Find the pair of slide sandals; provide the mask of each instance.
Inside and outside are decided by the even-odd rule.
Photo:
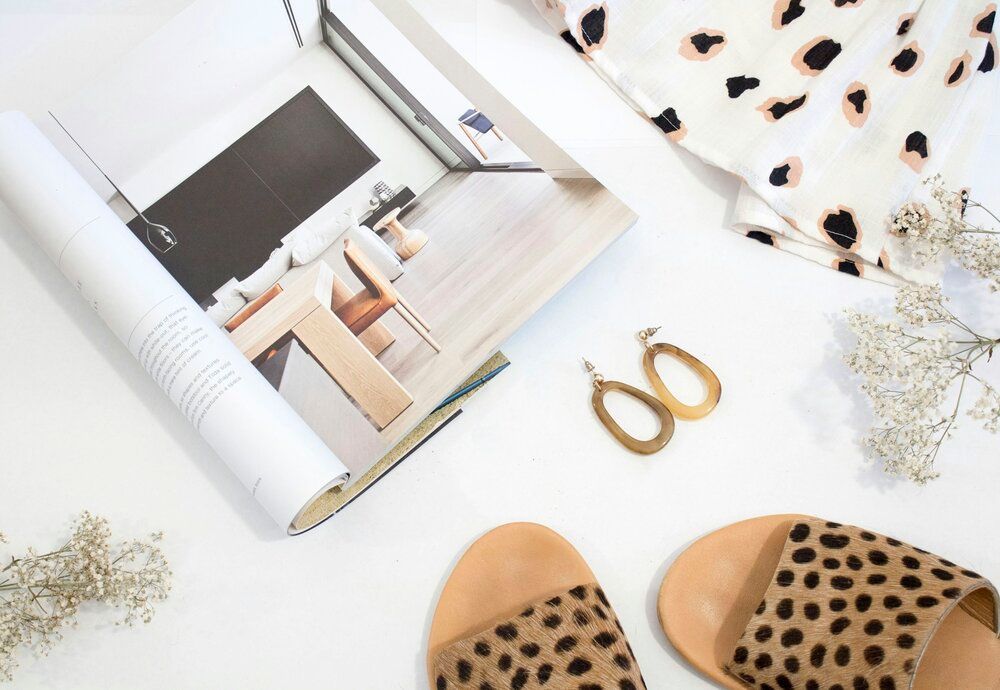
[[[722,688],[830,690],[1000,690],[999,598],[995,587],[980,575],[930,553],[876,533],[804,515],[774,515],[733,524],[697,540],[678,557],[662,582],[657,605],[660,624],[672,644],[694,667]],[[515,523],[494,529],[475,542],[458,561],[441,594],[428,639],[428,669],[431,689],[515,690],[526,689],[635,690],[646,688],[636,659],[606,595],[583,558],[564,538],[539,524]]]

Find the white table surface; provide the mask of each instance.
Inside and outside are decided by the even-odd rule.
[[[666,568],[683,546],[707,531],[758,514],[799,511],[870,527],[921,544],[1000,581],[998,441],[967,422],[940,457],[941,478],[923,489],[890,479],[863,461],[858,439],[871,417],[840,359],[847,342],[839,315],[844,307],[889,305],[891,291],[751,242],[725,229],[737,182],[671,145],[624,105],[531,14],[526,0],[421,0],[426,12],[449,19],[439,25],[513,101],[641,214],[642,220],[503,346],[514,365],[467,405],[466,412],[347,511],[305,537],[286,539],[6,212],[0,207],[0,383],[0,528],[12,538],[11,549],[55,544],[76,512],[85,507],[109,517],[118,536],[165,530],[176,586],[151,625],[132,630],[113,627],[105,612],[90,608],[47,660],[26,658],[14,688],[210,688],[332,687],[355,690],[424,687],[425,638],[437,596],[456,557],[477,535],[503,522],[525,520],[546,523],[570,539],[586,557],[618,609],[651,689],[709,687],[674,654],[655,621],[655,594]],[[102,0],[84,14],[84,3],[18,0],[0,21],[0,74],[0,108],[38,109],[73,90],[72,80],[121,55],[135,40],[184,4]],[[632,332],[658,323],[664,336],[710,363],[724,383],[724,399],[715,413],[699,423],[680,422],[669,448],[651,459],[629,455],[596,423],[579,355],[591,357],[608,377],[642,383],[640,351]],[[986,201],[1000,207],[1000,190],[984,159],[967,179]],[[986,159],[1000,154],[1000,124],[995,116],[982,150]],[[966,299],[957,306],[983,315],[985,308]]]

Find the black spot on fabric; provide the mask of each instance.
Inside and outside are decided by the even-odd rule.
[[[956,67],[954,71],[950,74],[947,80],[947,84],[953,84],[959,81],[962,77],[965,71],[965,67],[964,62],[959,62]]]
[[[871,550],[868,555],[868,560],[874,565],[881,566],[887,564],[889,559],[885,552],[878,550]]]
[[[498,660],[498,667],[501,671],[506,672],[511,668],[513,661],[512,657],[508,654],[503,654]]]
[[[828,528],[836,529],[842,527],[842,523],[835,522],[831,521],[829,521],[825,523]]]
[[[755,612],[756,615],[759,615],[765,612],[766,608],[766,601],[762,600],[758,606]]]
[[[790,164],[786,163],[785,164],[774,168],[769,175],[769,181],[771,185],[780,187],[788,184],[788,175],[791,169]]]
[[[804,638],[802,631],[796,628],[792,628],[782,633],[780,641],[782,646],[787,648],[801,644]]]
[[[803,608],[804,614],[808,620],[814,620],[818,619],[821,614],[820,608],[818,604],[811,602],[806,604]]]
[[[851,625],[850,619],[846,617],[840,617],[833,621],[830,626],[830,632],[834,635],[838,635],[841,633]]]
[[[755,77],[749,77],[745,75],[729,77],[726,81],[726,86],[729,97],[733,99],[737,98],[747,91],[757,88],[760,84],[760,80]]]
[[[812,679],[809,679],[806,684],[806,690],[820,690],[820,686],[818,682]]]
[[[532,616],[536,610],[532,607],[530,607],[524,611],[519,615],[524,618],[528,618]]]
[[[899,25],[897,29],[896,35],[900,36],[904,35],[909,32],[909,31],[912,26],[913,20],[910,18],[905,18]]]
[[[868,584],[875,585],[879,585],[884,584],[887,580],[887,576],[883,574],[878,573],[868,576],[867,580]]]
[[[920,568],[920,561],[912,556],[905,556],[900,560],[904,566],[909,569],[916,570]]]
[[[447,681],[444,677],[439,675],[436,680],[436,686],[437,690],[446,690],[447,686]]]
[[[541,649],[539,645],[535,643],[526,643],[520,647],[520,650],[523,655],[529,658],[532,658],[536,656],[540,653]]]
[[[735,650],[733,658],[734,662],[741,665],[745,663],[748,659],[749,652],[747,648],[742,645]]]
[[[851,103],[856,113],[861,114],[864,112],[865,103],[868,101],[868,95],[866,89],[857,89],[846,96],[847,101]]]
[[[886,537],[886,543],[894,547],[898,547],[904,543],[900,541],[891,537]]]
[[[703,55],[708,53],[714,45],[724,43],[725,39],[722,35],[713,35],[702,32],[694,35],[690,39],[691,43],[698,52]]]
[[[811,69],[815,71],[822,71],[842,52],[842,45],[832,39],[824,39],[809,49],[803,56],[803,62]]]
[[[800,668],[800,663],[796,656],[790,656],[785,659],[784,664],[785,669],[790,673],[797,673]]]
[[[608,616],[600,606],[595,603],[592,607],[593,612],[602,620],[607,620]]]
[[[794,583],[795,577],[793,571],[785,569],[780,571],[777,575],[776,582],[779,586],[787,587]]]
[[[574,621],[580,626],[584,626],[589,624],[591,620],[589,616],[585,611],[579,609],[574,612]]]
[[[897,624],[903,626],[911,626],[917,624],[917,618],[914,614],[910,613],[902,613],[896,616],[896,620]]]
[[[575,51],[582,54],[584,50],[576,39],[573,35],[569,30],[564,30],[560,35],[567,44],[574,48]]]
[[[987,43],[984,56],[977,69],[980,73],[987,73],[993,70],[996,64],[996,52],[992,41]]]
[[[545,602],[548,606],[552,607],[556,607],[560,605],[562,601],[561,597],[557,596],[550,599]]]
[[[562,622],[562,618],[557,614],[551,614],[544,619],[543,622],[544,625],[549,628],[555,628],[559,626]]]
[[[567,673],[574,676],[580,676],[585,674],[591,670],[592,666],[591,662],[581,657],[577,657],[572,660],[567,667]]]
[[[912,575],[908,575],[901,578],[900,583],[904,588],[910,590],[914,590],[919,589],[922,585],[922,581],[917,577]]]
[[[820,537],[821,544],[826,547],[832,549],[841,549],[845,547],[850,543],[850,539],[847,535],[829,534],[825,534]]]
[[[520,690],[525,687],[530,679],[529,672],[524,667],[519,667],[512,678],[510,684],[511,690]]]
[[[619,681],[619,690],[638,690],[634,683],[627,679],[623,679]]]
[[[863,563],[860,558],[852,554],[845,560],[846,565],[852,570],[857,571],[863,569]]]
[[[850,663],[851,654],[850,647],[846,645],[840,645],[836,650],[834,654],[834,660],[837,665],[843,667]]]
[[[631,669],[631,662],[629,658],[623,654],[619,653],[614,656],[614,660],[616,665],[623,670],[628,671]]]
[[[595,644],[603,648],[608,648],[618,640],[618,636],[609,632],[602,632],[594,637],[593,640]]]
[[[813,667],[819,668],[823,665],[826,653],[826,647],[822,644],[816,644],[812,649],[810,653],[810,662]]]
[[[873,602],[872,597],[867,594],[860,594],[855,601],[855,606],[858,611],[862,613],[867,612],[870,608]]]
[[[823,561],[823,565],[825,569],[835,570],[840,568],[841,563],[838,559],[834,558],[825,558]]]
[[[902,600],[898,597],[894,595],[888,595],[883,600],[883,605],[886,609],[893,610],[899,608],[902,604]]]
[[[845,610],[847,607],[847,600],[838,597],[830,600],[829,605],[831,611],[838,612]]]
[[[544,664],[539,667],[536,673],[536,677],[540,685],[545,685],[551,677],[552,673],[554,670],[553,666],[549,664]]]
[[[976,30],[984,34],[992,33],[996,14],[995,9],[979,20],[975,26]]]
[[[515,639],[518,635],[517,628],[511,624],[505,624],[496,627],[495,631],[496,635],[502,639],[509,641]]]
[[[456,670],[460,680],[464,683],[469,681],[471,679],[473,668],[472,664],[465,660],[459,660],[456,665]]]
[[[894,680],[891,676],[885,676],[880,680],[879,685],[879,690],[896,690],[896,684]]]
[[[586,590],[584,586],[578,586],[568,591],[570,595],[579,600],[584,600],[586,596]]]
[[[810,572],[804,577],[803,581],[808,589],[813,589],[817,587],[820,581],[819,573],[815,572]]]
[[[945,581],[949,581],[954,579],[954,575],[946,570],[935,568],[930,571],[934,576],[941,580]]]
[[[858,0],[834,0],[834,6],[839,7],[852,6],[858,3]]]
[[[876,666],[882,663],[885,659],[885,652],[883,648],[877,645],[870,645],[864,649],[863,655],[867,663],[871,666]]]
[[[804,14],[805,10],[802,4],[802,0],[789,0],[786,9],[781,12],[780,19],[780,25],[783,27],[787,25]]]
[[[855,262],[851,260],[840,260],[837,264],[837,270],[842,273],[858,277],[861,275],[860,270]]]
[[[852,686],[853,690],[869,690],[870,687],[868,681],[864,677],[858,676],[853,679]]]
[[[489,644],[484,642],[477,642],[474,646],[474,650],[477,655],[484,657],[488,657],[491,653],[491,648]]]
[[[882,268],[884,269],[885,267],[882,257],[880,256],[877,261],[877,267]]]
[[[595,593],[597,597],[601,604],[605,607],[610,607],[610,603],[607,598],[603,590],[599,587],[595,589]]]
[[[668,134],[679,131],[682,127],[682,123],[677,114],[674,108],[667,108],[659,115],[651,119],[661,130]]]
[[[950,561],[946,559],[939,559],[939,563],[947,567],[955,567],[956,565],[955,563]]]
[[[776,608],[776,615],[783,620],[787,620],[794,615],[794,608],[793,599],[787,598],[780,601]]]
[[[788,677],[783,674],[776,676],[775,680],[778,686],[782,690],[794,690],[794,685]]]
[[[564,653],[571,650],[578,645],[578,639],[571,635],[567,635],[557,640],[554,648],[557,653]]]
[[[919,56],[917,52],[910,48],[904,48],[891,60],[890,65],[897,71],[903,73],[907,72],[913,68],[918,62]]]
[[[873,542],[877,539],[876,535],[866,531],[860,532],[860,537],[865,541]]]
[[[905,633],[898,636],[896,640],[897,646],[903,649],[910,649],[914,646],[916,641],[914,637]]]
[[[853,214],[846,210],[841,209],[834,213],[827,214],[823,220],[822,225],[826,233],[833,242],[845,249],[850,249],[857,242],[858,236],[858,229],[855,224]]]
[[[758,655],[754,662],[755,667],[759,670],[763,670],[770,667],[773,663],[772,657],[768,653],[763,653]]]
[[[850,589],[853,586],[854,582],[852,578],[844,576],[836,576],[830,579],[830,583],[833,588],[841,591]]]
[[[923,608],[930,608],[935,606],[939,603],[938,599],[932,596],[922,596],[917,598],[916,603],[918,607]]]
[[[815,550],[809,547],[804,547],[794,551],[792,555],[792,559],[795,563],[802,564],[811,562],[816,558],[816,554]]]
[[[605,8],[603,6],[591,10],[581,19],[581,31],[584,41],[590,46],[600,44],[604,37],[607,17]]]
[[[960,571],[964,576],[969,577],[975,579],[982,579],[982,575],[970,570],[964,569]]]
[[[773,630],[770,626],[766,625],[762,625],[755,633],[754,637],[757,642],[763,643],[769,640],[773,635]]]
[[[793,542],[800,543],[807,539],[811,531],[809,526],[804,523],[797,523],[789,533],[789,537]]]
[[[779,101],[773,105],[768,109],[775,120],[780,120],[788,114],[802,107],[806,103],[807,95],[803,95],[786,102]]]
[[[864,632],[871,636],[875,636],[880,634],[884,629],[884,625],[878,620],[870,620],[864,627]]]
[[[958,588],[948,588],[943,590],[942,594],[945,598],[952,599],[957,599],[961,594],[961,590]]]

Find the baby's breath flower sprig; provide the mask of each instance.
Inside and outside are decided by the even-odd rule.
[[[171,572],[161,549],[153,543],[162,539],[162,532],[152,536],[150,542],[134,540],[122,542],[116,549],[110,546],[111,532],[108,520],[85,511],[75,520],[70,538],[58,549],[45,553],[29,548],[23,557],[13,557],[0,568],[0,680],[12,680],[19,648],[28,647],[45,656],[62,635],[62,629],[75,625],[80,605],[86,601],[99,601],[125,610],[119,624],[133,625],[140,621],[148,623],[153,618],[155,604],[165,599],[170,589]],[[0,532],[0,543],[7,541]]]
[[[890,220],[890,232],[901,239],[911,251],[918,265],[922,266],[935,262],[941,257],[950,255],[965,269],[988,281],[991,290],[1000,291],[1000,230],[970,222],[969,209],[980,211],[996,223],[1000,223],[1000,217],[970,196],[968,190],[952,191],[945,187],[939,174],[924,181],[931,188],[932,209],[917,201],[904,204]]]
[[[896,320],[881,320],[872,315],[852,310],[847,311],[847,324],[859,339],[856,349],[844,357],[848,366],[864,378],[861,388],[870,399],[878,422],[864,439],[864,443],[890,474],[903,476],[921,484],[938,476],[935,463],[943,443],[952,435],[966,396],[973,387],[979,386],[980,397],[968,413],[992,433],[1000,429],[1000,394],[976,373],[975,367],[990,359],[1000,339],[981,335],[969,327],[948,308],[940,286],[904,286],[897,291]],[[954,404],[942,409],[953,398]]]

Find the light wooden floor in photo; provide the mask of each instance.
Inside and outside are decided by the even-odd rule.
[[[443,348],[438,355],[393,313],[382,319],[398,339],[378,358],[413,396],[415,402],[380,432],[388,448],[394,445],[499,348],[500,344],[609,244],[633,224],[637,215],[594,179],[554,179],[543,173],[528,172],[498,173],[449,173],[423,194],[399,219],[408,227],[423,229],[431,239],[425,247],[405,264],[405,273],[393,284],[431,326],[431,333]]]

